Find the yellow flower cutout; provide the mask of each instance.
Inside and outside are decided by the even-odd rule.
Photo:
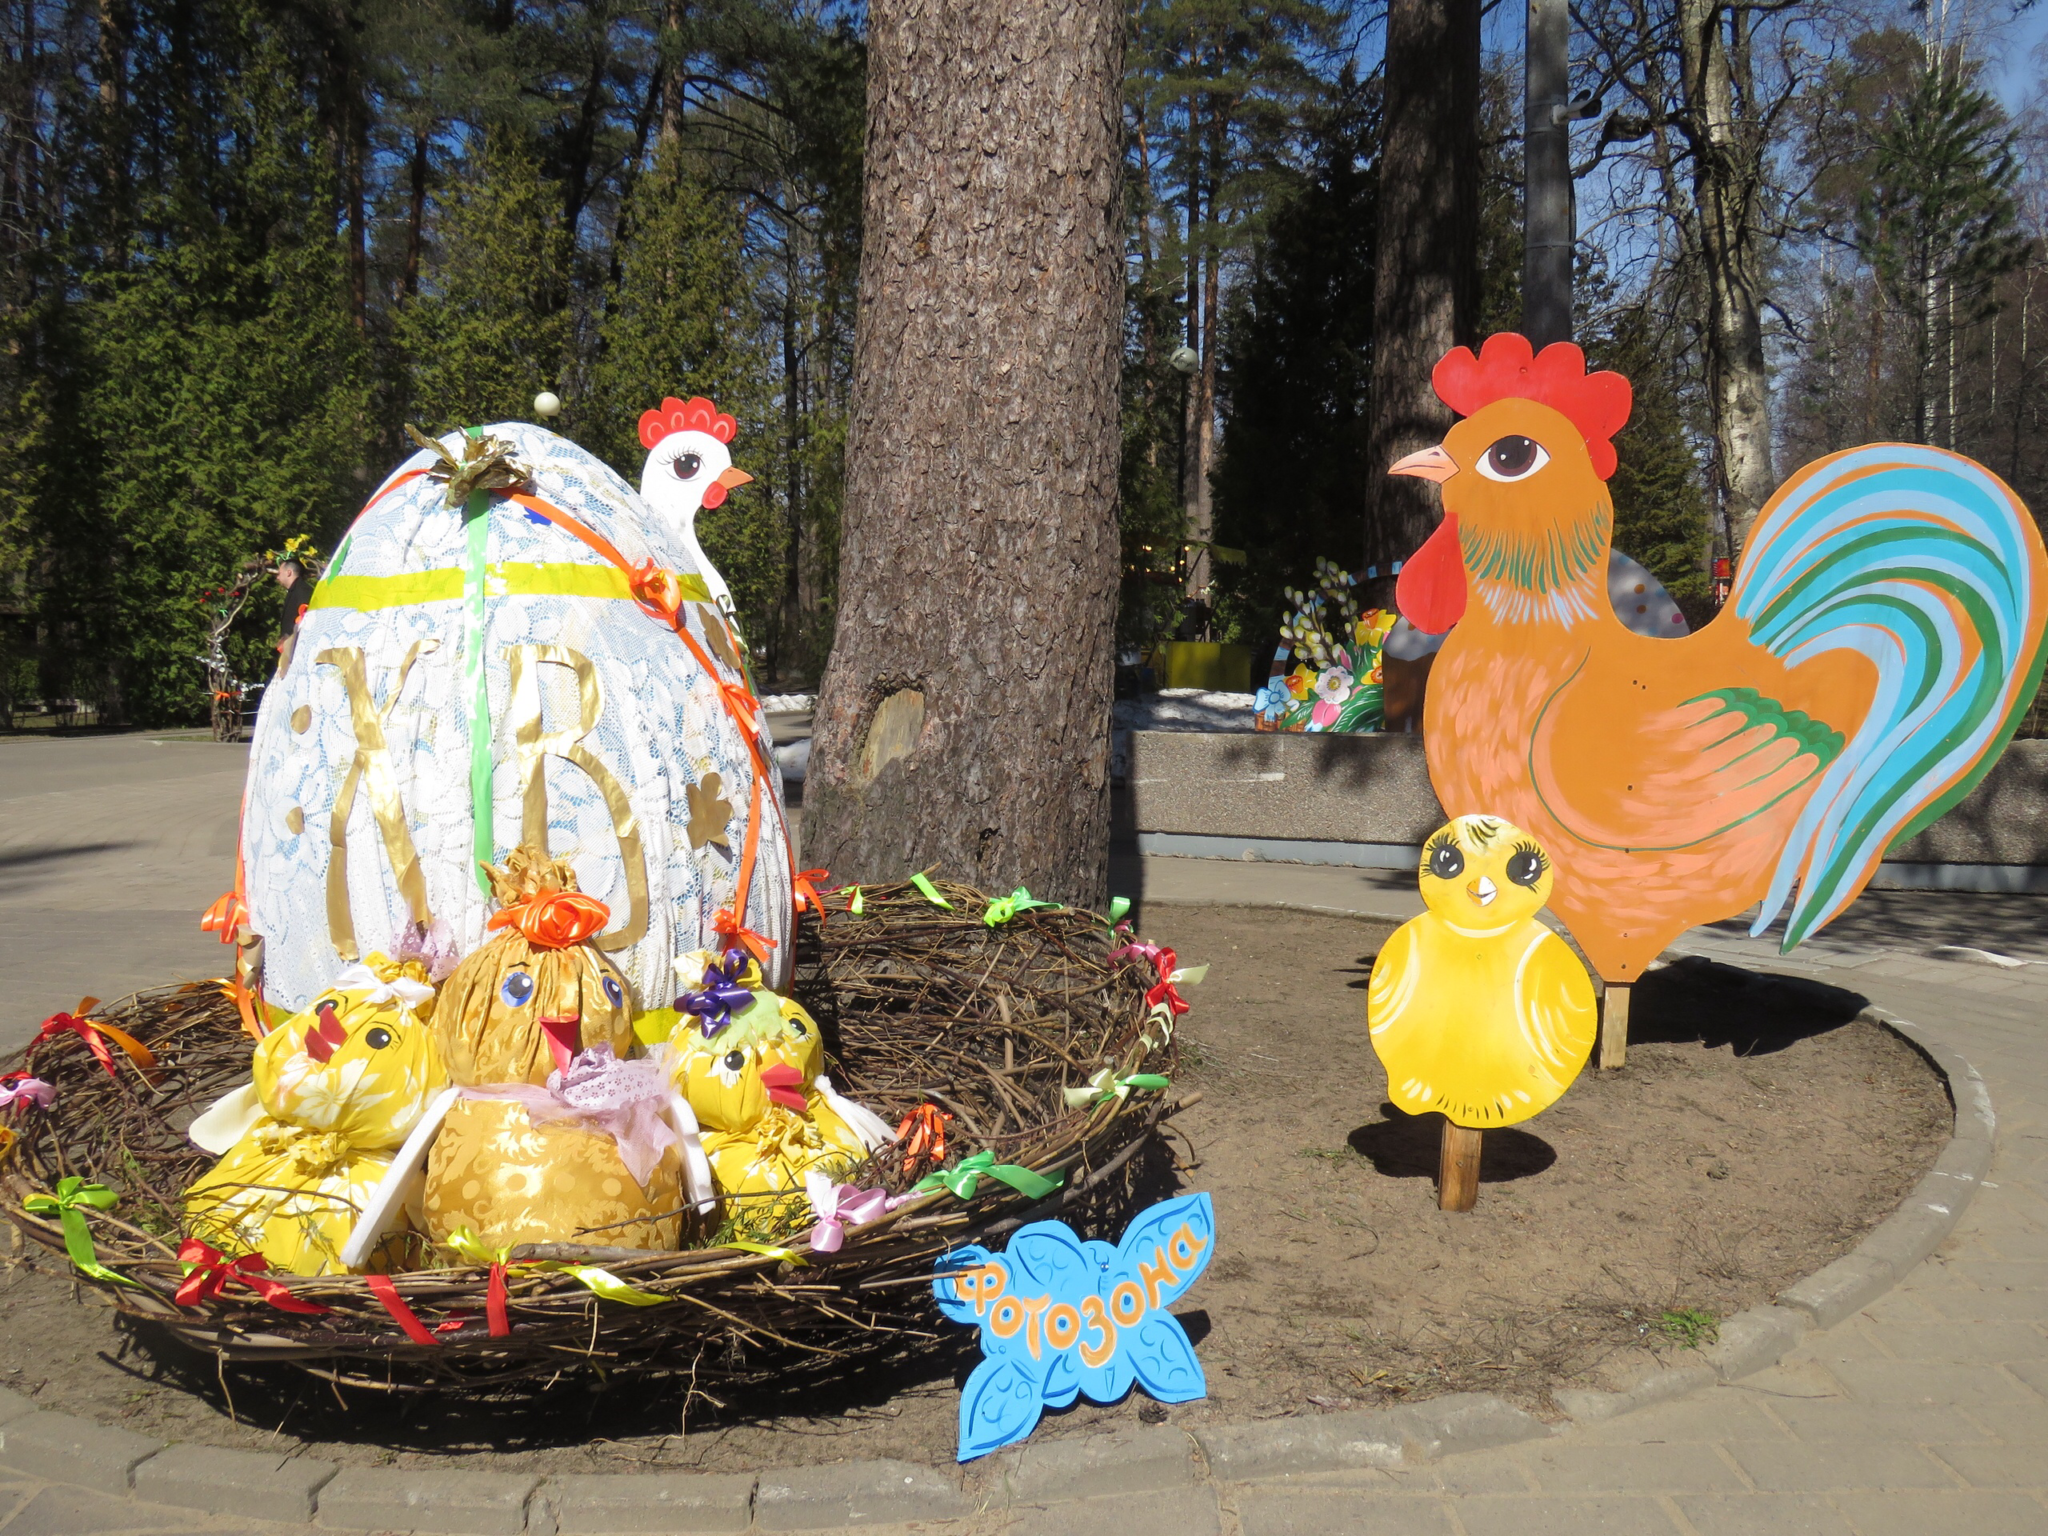
[[[1361,614],[1354,624],[1354,641],[1359,644],[1379,648],[1384,642],[1385,638],[1397,621],[1397,616],[1385,610],[1371,609]]]
[[[1287,678],[1287,685],[1290,695],[1296,700],[1305,700],[1314,692],[1316,676],[1306,665],[1299,665]]]

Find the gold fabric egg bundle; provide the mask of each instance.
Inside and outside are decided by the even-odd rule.
[[[251,1084],[226,1096],[195,1123],[188,1134],[202,1149],[225,1152],[218,1164],[185,1192],[184,1207],[193,1235],[228,1254],[261,1252],[272,1269],[305,1276],[392,1268],[403,1261],[405,1232],[415,1224],[401,1211],[394,1231],[369,1233],[363,1262],[345,1263],[342,1251],[392,1169],[394,1158],[447,1081],[432,1025],[433,990],[421,965],[373,953],[324,990],[311,1007],[274,1028],[254,1047]]]
[[[584,1114],[560,1092],[585,1053],[602,1050],[596,1062],[623,1069],[625,1108],[646,1125],[645,1080],[653,1065],[627,1061],[634,1040],[629,993],[617,969],[589,942],[610,916],[604,904],[579,892],[569,864],[523,846],[490,873],[501,909],[490,925],[505,930],[463,960],[443,985],[435,1024],[451,1079],[461,1091],[431,1149],[424,1202],[428,1231],[440,1242],[465,1229],[489,1249],[550,1240],[652,1250],[676,1247],[683,1207],[681,1138],[671,1126],[643,1177],[636,1177],[603,1113]]]

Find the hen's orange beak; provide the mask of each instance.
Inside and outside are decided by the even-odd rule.
[[[1388,471],[1390,476],[1407,476],[1421,478],[1440,483],[1458,473],[1459,466],[1440,444],[1406,456],[1394,463]]]
[[[736,467],[729,467],[717,477],[716,483],[729,490],[751,482],[754,476]]]

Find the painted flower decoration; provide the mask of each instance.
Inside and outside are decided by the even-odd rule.
[[[1317,700],[1311,712],[1310,729],[1327,729],[1337,722],[1343,702],[1349,695],[1353,686],[1353,675],[1342,667],[1332,667],[1323,671],[1316,679],[1315,690]]]
[[[1277,716],[1285,712],[1294,700],[1286,678],[1275,676],[1254,694],[1254,706],[1257,714],[1269,716]]]
[[[1305,665],[1299,665],[1287,676],[1286,683],[1292,698],[1299,701],[1308,699],[1315,688],[1315,674]]]

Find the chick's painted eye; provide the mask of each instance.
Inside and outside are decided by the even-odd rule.
[[[1506,873],[1510,882],[1529,888],[1534,888],[1548,870],[1548,861],[1542,851],[1531,844],[1524,844],[1517,847],[1507,862]]]
[[[389,1031],[381,1027],[375,1027],[366,1032],[363,1038],[365,1044],[371,1049],[382,1050],[391,1044],[393,1037]]]
[[[522,1007],[533,997],[535,983],[532,976],[525,971],[515,970],[506,975],[501,985],[501,998],[507,1006],[515,1008]]]
[[[725,1055],[724,1064],[728,1070],[736,1072],[744,1068],[746,1064],[746,1057],[744,1051],[734,1050]]]
[[[702,467],[702,460],[699,455],[692,453],[684,453],[672,462],[672,471],[678,479],[687,480],[694,478]]]
[[[1428,872],[1437,878],[1445,880],[1455,879],[1465,869],[1465,861],[1462,852],[1455,843],[1446,838],[1434,843],[1429,850]]]
[[[798,1039],[806,1038],[808,1033],[804,1023],[801,1019],[792,1017],[787,1021],[790,1032]]]
[[[616,978],[606,974],[602,979],[602,987],[606,997],[614,1008],[624,1007],[624,994],[622,986]]]
[[[1515,482],[1534,474],[1549,462],[1548,452],[1533,439],[1519,435],[1509,435],[1495,441],[1482,456],[1478,468],[1482,476],[1499,482]]]

